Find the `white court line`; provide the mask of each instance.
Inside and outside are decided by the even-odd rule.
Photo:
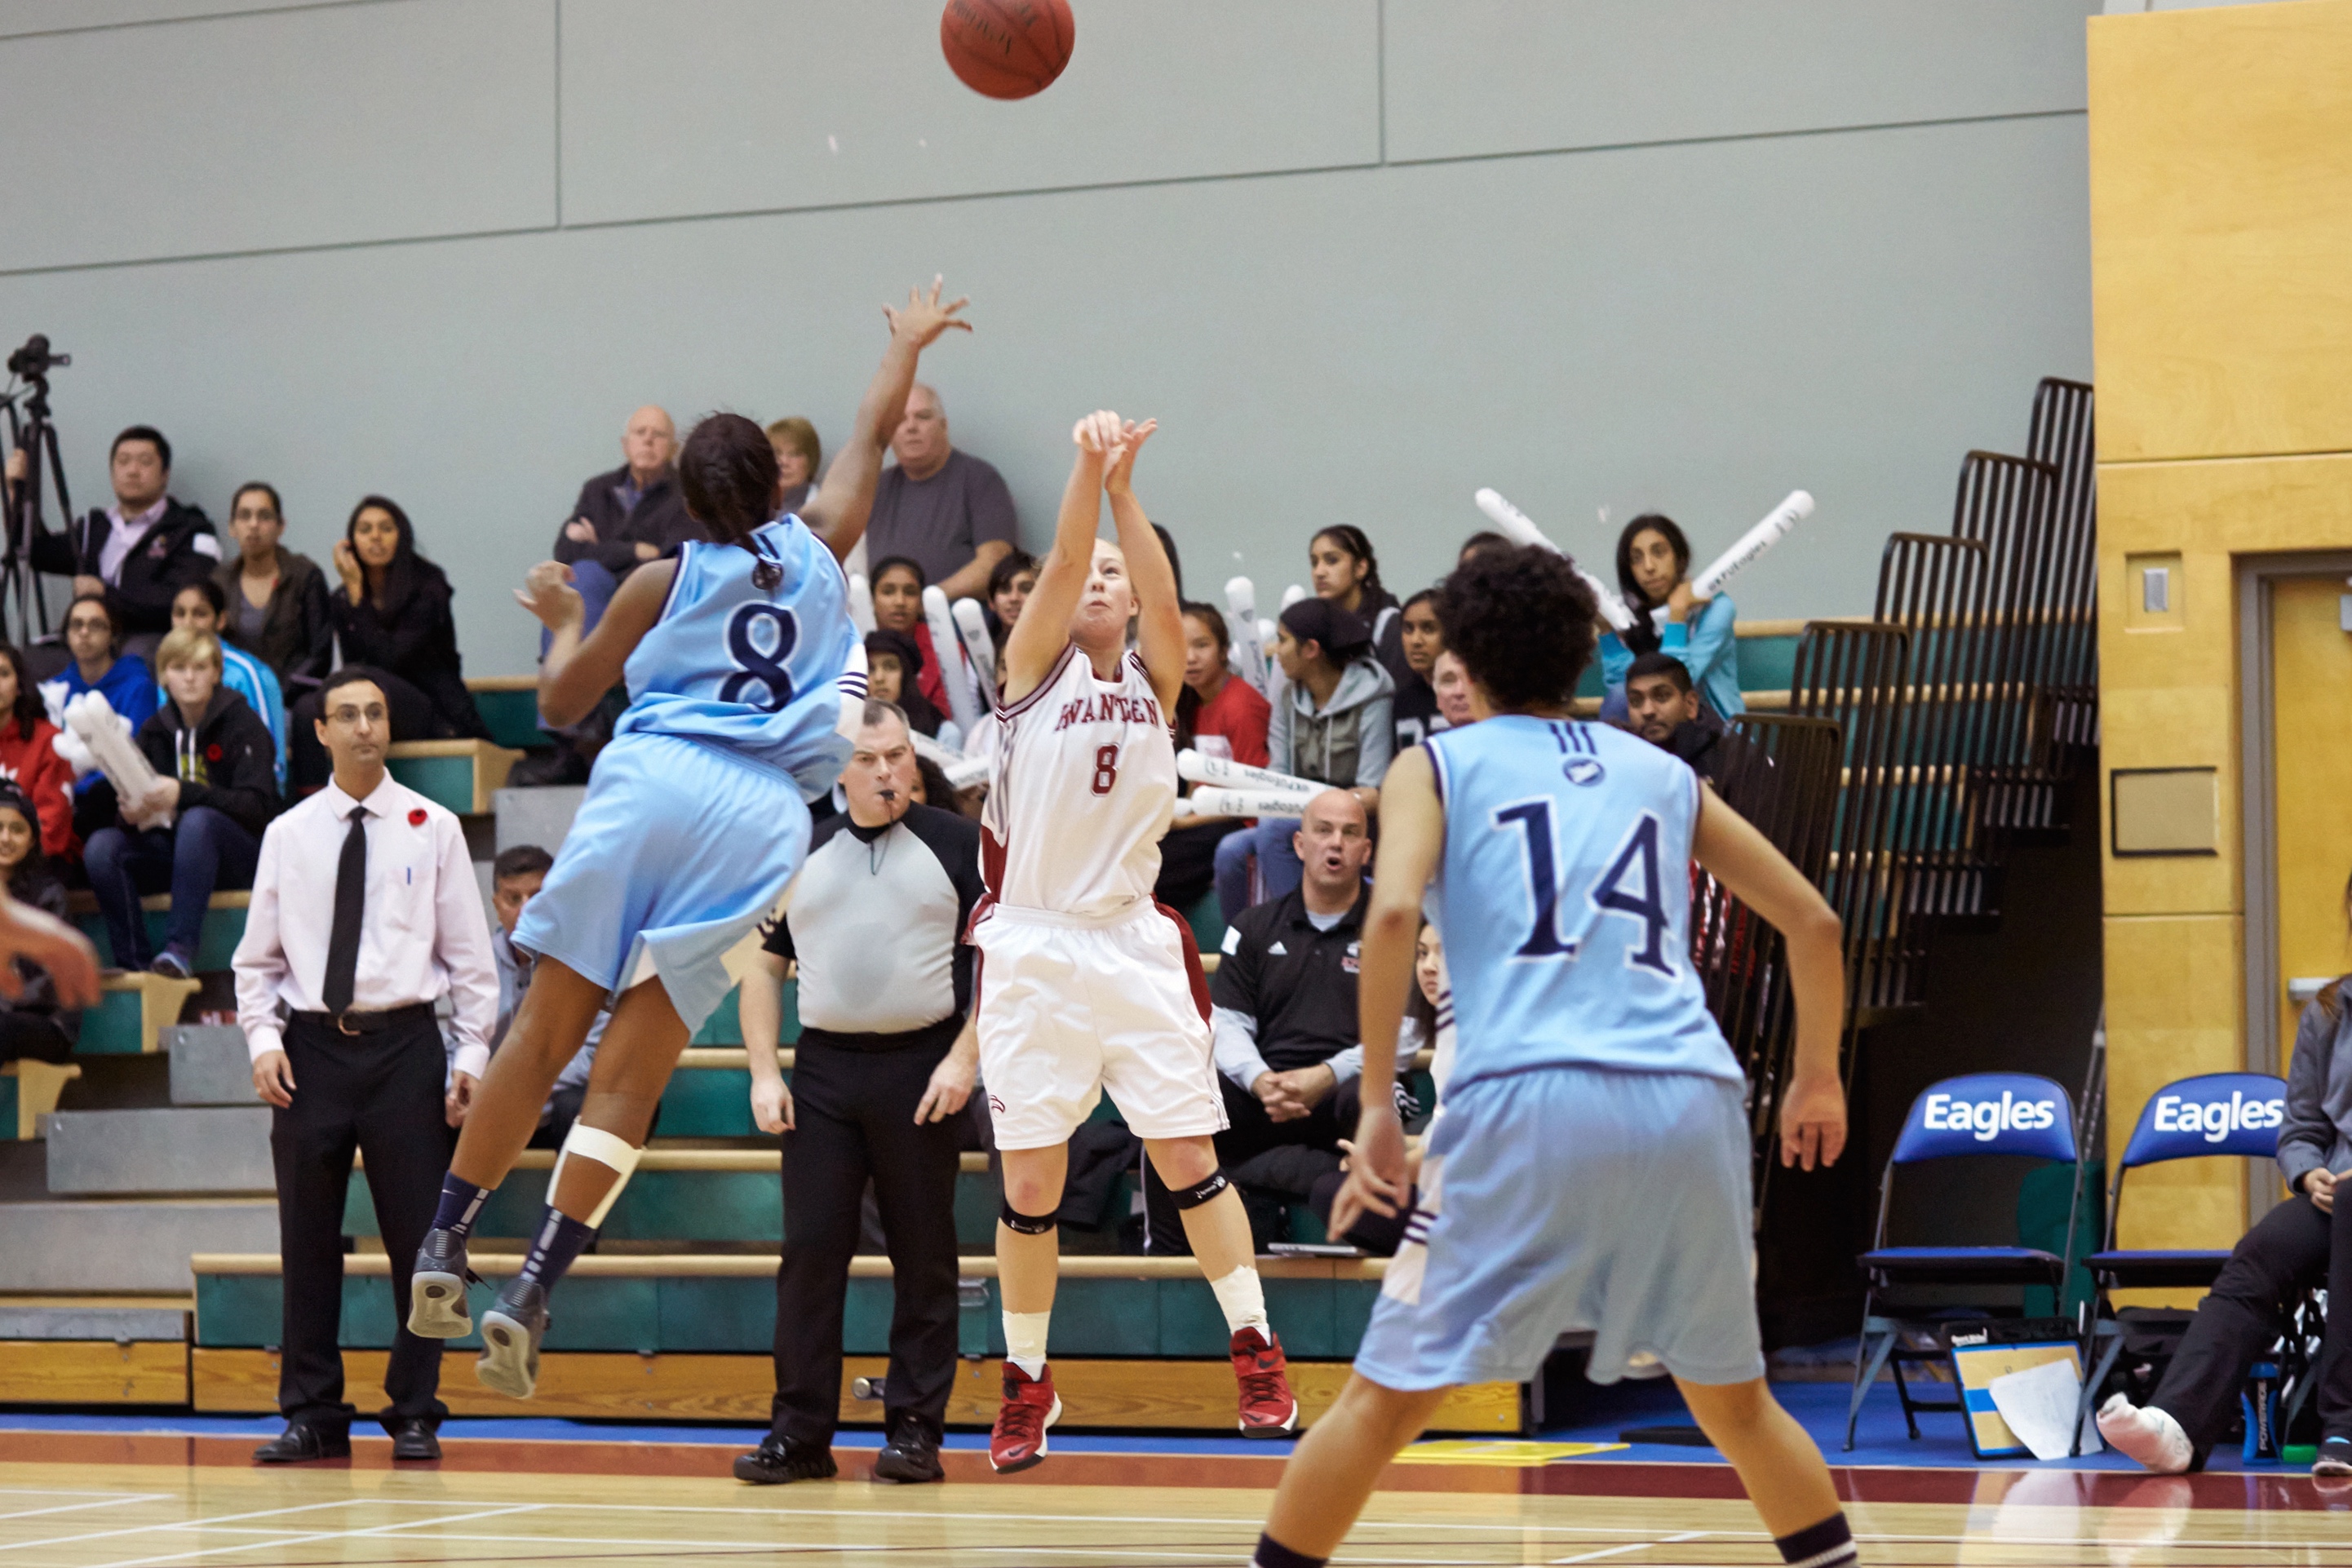
[[[1719,1532],[1699,1530],[1621,1545],[1580,1554],[1549,1560],[1553,1565],[1587,1563],[1670,1544],[1683,1543],[1710,1536]]]
[[[0,1552],[181,1529],[196,1528],[322,1509],[356,1506],[374,1500],[356,1498],[248,1511],[209,1519],[186,1520],[29,1542],[0,1542]]]
[[[390,1532],[422,1529],[436,1525],[540,1510],[548,1505],[530,1503],[500,1506],[442,1519],[415,1521],[294,1536],[263,1542],[240,1542],[180,1552],[115,1561],[97,1568],[143,1568],[147,1565],[187,1561],[223,1553],[276,1549],[324,1542],[381,1537]],[[189,1521],[184,1528],[202,1528],[211,1521]],[[372,1500],[359,1499],[348,1500],[362,1503]],[[542,1541],[562,1538],[532,1538]]]
[[[0,1521],[20,1519],[111,1506],[120,1502],[169,1500],[175,1494],[106,1494],[95,1500],[42,1508],[0,1512]],[[36,1495],[60,1495],[57,1494],[31,1494]],[[63,1495],[87,1495],[68,1493]]]

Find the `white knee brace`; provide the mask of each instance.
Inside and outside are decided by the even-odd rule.
[[[616,1174],[616,1178],[584,1223],[592,1229],[601,1226],[640,1160],[643,1150],[609,1132],[575,1121],[566,1135],[550,1180],[550,1200],[559,1186],[565,1161],[575,1155],[609,1166]]]

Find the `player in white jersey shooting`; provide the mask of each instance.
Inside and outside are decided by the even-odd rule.
[[[780,898],[808,848],[809,801],[831,788],[849,751],[840,726],[864,709],[865,667],[839,562],[863,535],[888,432],[898,423],[922,349],[959,321],[936,283],[887,317],[891,341],[861,404],[852,437],[803,514],[784,513],[778,460],[762,430],[739,415],[712,414],[698,424],[679,453],[679,483],[689,514],[713,536],[634,571],[592,633],[565,565],[535,565],[519,599],[554,633],[540,675],[540,710],[552,723],[574,722],[625,678],[631,697],[547,879],[513,935],[536,969],[513,1026],[479,1086],[412,1279],[411,1332],[446,1339],[468,1332],[466,1238],[483,1202],[525,1147],[551,1087],[602,1009],[612,1009],[579,1116],[557,1159],[541,1226],[520,1269],[484,1316],[479,1379],[519,1399],[534,1392],[550,1291],[600,1226],[636,1164],[662,1091],[688,1040],[733,985],[725,959]]]
[[[1422,1431],[1450,1385],[1533,1377],[1562,1331],[1593,1332],[1588,1377],[1614,1382],[1637,1354],[1663,1362],[1706,1436],[1734,1466],[1789,1563],[1848,1568],[1857,1560],[1831,1477],[1815,1446],[1768,1392],[1751,1282],[1749,1144],[1741,1072],[1709,1012],[1689,953],[1690,858],[1784,934],[1799,1024],[1794,1068],[1780,1111],[1781,1160],[1810,1169],[1840,1154],[1847,1128],[1838,1066],[1843,991],[1839,921],[1799,871],[1676,759],[1626,732],[1574,720],[1570,696],[1593,647],[1594,597],[1566,559],[1539,548],[1494,547],[1465,560],[1437,591],[1445,643],[1469,671],[1475,724],[1444,731],[1404,754],[1385,775],[1375,886],[1362,935],[1360,1019],[1366,1058],[1354,1160],[1328,1222],[1342,1236],[1366,1209],[1391,1215],[1405,1196],[1405,1146],[1389,1085],[1421,910],[1433,883],[1459,1030],[1444,1109],[1425,1143],[1415,1206],[1345,1388],[1287,1466],[1255,1560],[1258,1568],[1321,1568],[1360,1511],[1389,1460]]]
[[[1219,1168],[1212,1136],[1226,1125],[1213,1060],[1205,985],[1187,926],[1151,897],[1178,786],[1171,720],[1184,671],[1184,634],[1172,568],[1130,485],[1136,454],[1156,427],[1097,412],[1076,426],[1076,454],[1050,550],[1007,645],[995,768],[983,821],[983,868],[990,896],[972,923],[982,955],[977,1035],[1003,1166],[1004,1204],[995,1238],[1007,1350],[1003,1404],[991,1438],[991,1463],[1002,1473],[1038,1464],[1059,1408],[1046,1359],[1047,1329],[1059,1270],[1055,1214],[1063,1196],[1069,1139],[1108,1090],[1175,1197],[1187,1236],[1225,1316],[1241,1393],[1240,1428],[1246,1436],[1287,1436],[1297,1421],[1283,1354],[1266,1316],[1246,1212]],[[1116,544],[1096,538],[1106,493],[1118,535]]]

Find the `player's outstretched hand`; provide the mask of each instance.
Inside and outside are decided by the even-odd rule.
[[[1327,1232],[1334,1238],[1342,1238],[1367,1212],[1392,1218],[1404,1201],[1407,1185],[1405,1141],[1402,1123],[1392,1105],[1364,1105],[1350,1152],[1346,1177],[1332,1204]]]
[[[1108,458],[1118,444],[1123,425],[1117,414],[1107,411],[1097,411],[1077,420],[1073,432],[1074,442],[1083,452]]]
[[[896,310],[886,305],[883,309],[894,336],[910,340],[918,349],[928,346],[948,329],[972,331],[971,324],[955,315],[969,303],[967,296],[943,305],[940,300],[943,287],[943,275],[936,275],[927,298],[919,287],[910,288],[906,308]]]
[[[524,587],[514,592],[517,602],[551,630],[584,617],[584,600],[572,584],[572,574],[569,566],[552,560],[540,563],[529,571]]]
[[[1104,486],[1107,492],[1118,494],[1130,492],[1134,458],[1143,444],[1157,428],[1157,419],[1149,419],[1139,425],[1132,421],[1122,421],[1116,441],[1109,450],[1108,462],[1104,478]]]
[[[1843,1087],[1833,1072],[1800,1077],[1793,1080],[1780,1115],[1782,1165],[1796,1166],[1807,1171],[1833,1164],[1843,1151],[1847,1131],[1847,1110]]]
[[[22,995],[25,981],[11,960],[20,956],[46,971],[52,978],[60,1005],[74,1008],[96,1007],[100,1000],[100,976],[96,952],[88,938],[61,920],[0,892],[0,994],[14,1000]]]

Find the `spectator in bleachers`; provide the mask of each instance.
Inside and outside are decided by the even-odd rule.
[[[278,809],[274,743],[261,720],[237,693],[222,687],[219,642],[208,634],[181,628],[165,637],[156,654],[170,699],[137,731],[139,748],[158,776],[151,792],[140,800],[118,801],[111,783],[103,783],[85,795],[78,816],[87,844],[84,861],[120,966],[184,979],[191,975],[208,902],[215,889],[250,887],[262,834]],[[166,946],[152,954],[140,897],[168,889],[171,895]]]
[[[493,1057],[505,1037],[530,983],[536,955],[514,947],[511,939],[525,908],[540,889],[554,860],[541,845],[517,845],[499,852],[493,862],[491,947],[499,982],[499,1010],[488,1041]],[[581,1049],[558,1075],[529,1147],[559,1150],[580,1113],[598,1043],[610,1017],[609,1010],[600,1011]]]
[[[61,712],[68,702],[93,689],[102,694],[111,710],[125,720],[134,735],[157,708],[157,683],[148,664],[136,655],[120,651],[118,626],[103,595],[79,595],[68,608],[63,637],[72,660],[58,677],[42,687],[46,706]],[[101,776],[94,771],[76,780],[77,794],[86,794]]]
[[[278,1203],[283,1288],[279,1403],[288,1428],[254,1455],[264,1464],[347,1458],[353,1406],[347,1402],[339,1338],[343,1314],[343,1216],[355,1150],[360,1153],[390,1266],[394,1318],[382,1415],[395,1461],[438,1459],[440,1342],[406,1330],[412,1265],[431,1225],[453,1143],[448,1130],[463,1121],[487,1060],[499,990],[478,885],[457,816],[388,776],[389,713],[383,691],[364,667],[345,666],[322,689],[321,741],[332,763],[332,783],[271,824],[263,842],[247,928],[235,957],[237,1002],[257,1095],[274,1108],[271,1142]],[[452,1004],[446,1035],[435,1013],[444,996]]]
[[[1199,703],[1191,726],[1195,738],[1222,738],[1231,759],[1256,768],[1268,765],[1268,733],[1273,711],[1266,699],[1246,681],[1233,676],[1229,667],[1230,632],[1223,616],[1213,605],[1188,601],[1181,605],[1186,638],[1185,688]]]
[[[586,608],[585,630],[593,627],[620,582],[643,563],[675,553],[682,541],[705,536],[687,513],[674,466],[677,445],[674,423],[662,408],[649,405],[632,413],[621,440],[625,461],[620,468],[585,480],[569,519],[559,531],[552,557],[573,568],[572,585],[582,594]]]
[[[794,513],[814,495],[822,465],[822,445],[813,423],[802,416],[790,416],[774,421],[764,428],[778,461],[782,493],[780,510]]]
[[[1457,656],[1446,650],[1438,654],[1432,666],[1432,685],[1440,717],[1447,728],[1457,728],[1475,721],[1470,698],[1471,683],[1465,668]]]
[[[1398,600],[1381,585],[1375,551],[1364,531],[1351,524],[1339,524],[1323,529],[1311,538],[1309,551],[1310,582],[1314,594],[1365,622],[1377,657],[1394,680],[1402,668]]]
[[[2338,1203],[2345,1173],[2352,1170],[2352,1012],[2347,1007],[2348,974],[2328,984],[2303,1011],[2291,1060],[2275,1161],[2294,1197],[2274,1206],[2242,1237],[2193,1319],[2147,1406],[2136,1409],[2123,1393],[2111,1396],[2096,1416],[2100,1434],[2108,1443],[2155,1472],[2172,1474],[2201,1468],[2211,1447],[2230,1433],[2252,1365],[2271,1352],[2297,1303],[2315,1287],[2327,1287],[2329,1307],[2315,1394],[2322,1436],[2313,1475],[2352,1477],[2352,1203]],[[2346,906],[2352,914],[2352,886],[2347,886]]]
[[[1506,536],[1491,530],[1476,531],[1465,539],[1457,552],[1457,566],[1465,563],[1480,552],[1491,548],[1511,548],[1513,542]]]
[[[1273,710],[1268,735],[1268,766],[1276,772],[1354,792],[1369,812],[1377,809],[1378,787],[1393,753],[1392,681],[1375,658],[1363,622],[1328,599],[1311,597],[1296,602],[1281,612],[1275,651],[1288,685]],[[1227,923],[1250,903],[1250,857],[1255,856],[1263,899],[1286,896],[1299,884],[1300,865],[1293,845],[1296,820],[1265,817],[1252,833],[1229,836],[1218,846],[1215,885]]]
[[[1761,749],[1706,712],[1685,667],[1670,654],[1654,651],[1636,658],[1629,667],[1625,685],[1631,728],[1643,739],[1680,758],[1738,810],[1747,815],[1750,807],[1740,800],[1772,766]]]
[[[962,660],[958,656],[952,668],[942,661],[934,644],[921,602],[929,580],[921,564],[905,556],[886,556],[876,563],[869,584],[877,629],[899,633],[911,640],[920,656],[910,689],[918,690],[942,716],[953,712],[944,673],[949,668],[962,668]]]
[[[0,997],[0,1061],[26,1058],[59,1063],[69,1057],[79,1037],[79,1011],[61,1006],[54,979],[36,963],[18,957],[12,960],[21,989],[15,998]],[[14,784],[0,784],[0,879],[15,900],[64,921],[68,914],[66,889],[43,851],[42,812]]]
[[[938,1452],[957,1366],[959,1261],[954,1211],[964,1110],[978,1072],[977,1036],[970,1018],[976,951],[960,939],[982,890],[978,826],[952,812],[908,799],[915,758],[903,716],[891,705],[869,700],[840,780],[847,812],[819,825],[761,958],[745,976],[740,1009],[752,1076],[751,1110],[761,1131],[782,1134],[784,1241],[778,1274],[772,1430],[757,1449],[735,1461],[738,1479],[765,1485],[834,1476],[831,1445],[841,1410],[843,1321],[850,1265],[861,1234],[861,1199],[871,1180],[891,1263],[890,1360],[883,1394],[886,1437],[874,1474],[894,1482],[941,1479]],[[778,1061],[782,982],[787,962],[797,963],[800,1034],[790,1087]]]
[[[1395,686],[1391,711],[1397,753],[1420,743],[1428,734],[1445,727],[1430,678],[1437,657],[1443,650],[1443,633],[1434,610],[1434,590],[1422,590],[1404,602],[1398,619],[1400,633],[1399,658],[1390,668]]]
[[[90,511],[62,533],[38,533],[31,542],[31,563],[37,571],[73,576],[76,596],[103,596],[120,636],[146,647],[169,628],[173,595],[183,584],[210,576],[221,555],[213,524],[202,510],[167,495],[173,457],[169,441],[151,426],[133,426],[119,433],[110,448],[110,475],[115,497],[113,507]]]
[[[987,606],[993,622],[993,637],[1000,646],[1016,624],[1029,594],[1034,590],[1038,573],[1037,561],[1026,552],[1016,548],[999,560],[992,570],[988,583]]]
[[[226,607],[219,632],[231,643],[257,658],[276,674],[281,691],[299,697],[322,682],[331,662],[333,628],[324,572],[308,557],[283,547],[284,518],[282,504],[273,486],[257,481],[241,486],[232,500],[230,528],[239,553],[220,564],[212,578],[222,589]]]
[[[1622,724],[1625,721],[1623,685],[1633,659],[1644,653],[1663,650],[1681,661],[1711,714],[1726,721],[1746,710],[1737,669],[1736,608],[1727,595],[1696,599],[1688,580],[1692,551],[1681,528],[1670,519],[1655,513],[1636,517],[1622,531],[1615,555],[1618,586],[1636,623],[1621,634],[1603,626],[1598,641],[1604,685],[1602,719]],[[1653,621],[1656,611],[1664,611],[1663,626]]]
[[[173,627],[213,636],[220,644],[223,686],[243,697],[269,729],[278,781],[281,794],[286,781],[288,750],[286,712],[277,675],[268,665],[251,654],[223,640],[223,616],[226,596],[218,582],[209,579],[183,587],[175,596],[173,608]]]
[[[1215,1057],[1229,1126],[1214,1137],[1220,1165],[1242,1189],[1261,1244],[1285,1238],[1272,1216],[1287,1202],[1307,1200],[1318,1178],[1339,1171],[1339,1140],[1354,1135],[1360,1107],[1355,1093],[1363,1058],[1357,1014],[1358,960],[1371,846],[1368,813],[1353,793],[1334,789],[1315,796],[1295,825],[1296,853],[1303,861],[1303,879],[1295,889],[1241,912],[1227,928],[1219,968],[1211,982]],[[1146,1170],[1147,1249],[1179,1254],[1190,1251],[1171,1194],[1155,1173]],[[1400,1060],[1408,1063],[1413,1048],[1400,1037]]]
[[[0,777],[23,794],[36,807],[42,848],[47,860],[63,863],[79,857],[79,841],[72,829],[73,782],[70,766],[55,750],[58,728],[49,721],[39,693],[31,681],[23,653],[12,645],[0,644]]]
[[[1382,1216],[1367,1211],[1342,1239],[1373,1255],[1392,1256],[1402,1239],[1403,1227],[1412,1213],[1423,1151],[1451,1072],[1455,1044],[1452,999],[1440,932],[1424,916],[1416,937],[1413,973],[1415,985],[1408,998],[1399,1031],[1398,1054],[1400,1082],[1409,1057],[1417,1060],[1420,1051],[1430,1050],[1431,1102],[1420,1108],[1431,1111],[1431,1122],[1424,1124],[1422,1142],[1407,1152],[1405,1173],[1409,1189],[1396,1216]],[[1332,1205],[1344,1181],[1348,1162],[1343,1158],[1339,1168],[1317,1178],[1308,1198],[1309,1209],[1328,1226]]]
[[[369,495],[357,505],[332,555],[341,584],[329,601],[345,663],[367,666],[386,701],[394,742],[489,736],[465,683],[451,610],[453,590],[443,569],[416,552],[413,525],[396,502]],[[291,774],[296,793],[307,793],[325,784],[329,765],[315,736],[321,708],[315,694],[298,701],[290,720]]]
[[[944,728],[953,731],[953,727],[921,689],[921,677],[928,668],[921,646],[907,632],[879,628],[866,635],[868,693],[879,700],[890,702],[900,708],[912,730],[928,737],[938,738]]]
[[[996,563],[1016,547],[1017,519],[1008,487],[994,466],[951,447],[946,414],[934,389],[918,382],[909,393],[903,416],[890,437],[896,463],[881,474],[867,526],[866,537],[878,594],[879,563],[896,555],[914,560],[926,582],[939,584],[950,600],[983,595]]]

